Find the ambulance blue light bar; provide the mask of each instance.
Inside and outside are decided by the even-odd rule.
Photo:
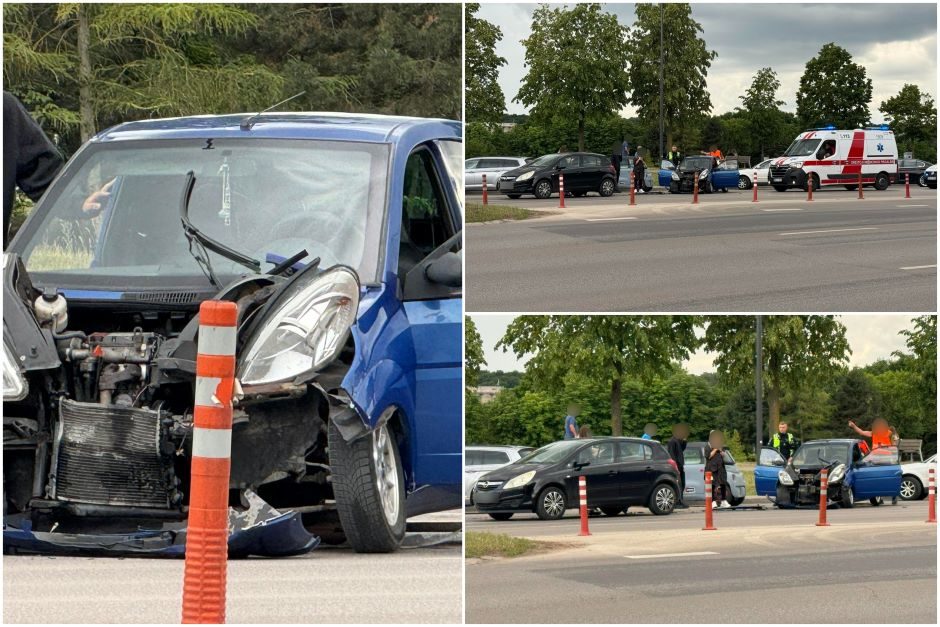
[[[836,130],[836,129],[835,125],[827,125],[829,126],[824,127],[809,129],[806,130],[808,131],[821,131]]]
[[[882,125],[873,127],[869,127],[865,130],[876,130],[889,131],[890,129],[891,128],[887,125],[886,124]]]

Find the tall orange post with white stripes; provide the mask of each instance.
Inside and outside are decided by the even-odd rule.
[[[190,504],[186,542],[182,618],[182,623],[221,623],[225,622],[226,577],[228,544],[228,501],[231,460],[232,401],[234,384],[237,310],[236,303],[221,301],[205,301],[201,304],[196,369],[195,402],[191,473]]]
[[[564,173],[559,173],[559,208],[565,208],[565,200],[564,177]]]
[[[486,174],[482,174],[482,203],[484,206],[488,205],[488,192],[487,179]]]
[[[928,468],[928,516],[927,523],[937,523],[936,512],[936,489],[935,468]]]
[[[827,520],[828,485],[828,469],[821,469],[820,484],[820,492],[819,519],[815,526],[830,526]]]
[[[713,523],[713,516],[712,477],[712,473],[706,470],[704,479],[705,501],[705,526],[701,529],[706,530],[717,530]]]
[[[580,520],[581,526],[579,536],[590,536],[591,534],[589,530],[588,517],[587,495],[586,478],[585,476],[579,476],[578,480],[579,490]]]

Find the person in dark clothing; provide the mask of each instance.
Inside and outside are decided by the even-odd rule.
[[[611,149],[611,155],[610,153],[611,163],[615,169],[615,191],[619,191],[619,182],[622,165],[622,150],[623,140],[619,140],[614,142]]]
[[[638,194],[639,193],[645,193],[644,186],[645,188],[645,173],[646,165],[639,151],[636,154],[634,164],[634,186]]]
[[[705,449],[705,470],[712,473],[712,508],[730,508],[731,504],[727,501],[728,489],[727,473],[722,453],[724,444],[723,434],[719,431],[714,430],[709,433],[708,444]]]
[[[681,161],[682,157],[681,153],[674,144],[671,149],[667,154],[667,160],[671,162],[676,168]]]
[[[684,509],[689,507],[684,502],[685,484],[684,455],[690,430],[687,424],[680,423],[673,426],[672,431],[672,436],[668,441],[666,447],[669,454],[678,467],[680,492],[676,508]]]
[[[788,433],[788,426],[786,422],[781,421],[778,426],[778,433],[771,438],[771,447],[778,451],[785,460],[789,463],[793,455],[799,446],[799,442],[792,434]]]
[[[3,95],[3,184],[4,188],[3,247],[7,247],[16,187],[18,187],[33,201],[39,200],[65,162],[55,146],[46,136],[17,98],[4,90]]]

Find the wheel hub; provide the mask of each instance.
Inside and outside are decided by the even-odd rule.
[[[391,525],[397,524],[399,514],[399,477],[395,453],[387,425],[383,425],[373,433],[373,457],[376,479],[376,486],[387,522]]]
[[[561,495],[555,491],[551,491],[544,496],[544,506],[546,511],[552,516],[556,516],[563,511],[563,500]]]

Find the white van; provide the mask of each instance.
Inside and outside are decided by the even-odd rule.
[[[857,189],[860,172],[863,186],[872,186],[879,190],[883,190],[896,181],[898,174],[898,155],[894,132],[884,127],[839,131],[831,128],[809,130],[799,135],[782,156],[771,161],[768,182],[778,191],[783,192],[790,188],[807,189],[808,182],[812,181],[814,191],[823,186],[841,185],[850,190]]]

